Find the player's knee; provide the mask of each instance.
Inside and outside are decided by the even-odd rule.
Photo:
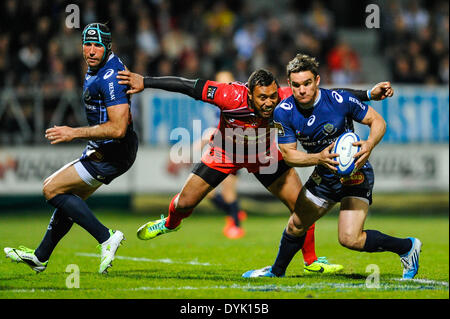
[[[288,233],[298,237],[302,236],[306,231],[308,229],[302,223],[298,222],[296,222],[291,218],[288,223],[287,229],[288,227]]]
[[[51,186],[50,183],[45,183],[42,189],[42,192],[45,198],[48,200],[52,198],[53,191]]]
[[[340,244],[344,247],[354,250],[359,250],[361,249],[361,245],[359,237],[354,234],[346,233],[340,233],[338,239]]]
[[[49,183],[45,183],[42,189],[43,194],[47,201],[59,194],[57,190],[51,182],[47,182]]]
[[[176,203],[175,204],[175,208],[180,211],[188,210],[192,210],[193,209],[197,206],[198,202],[196,199],[191,196],[187,196],[181,193]]]

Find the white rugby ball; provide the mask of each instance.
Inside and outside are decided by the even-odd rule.
[[[360,140],[358,135],[352,132],[347,132],[337,138],[332,152],[340,155],[334,159],[339,163],[337,167],[337,174],[341,176],[346,176],[350,175],[353,171],[355,167],[355,158],[352,157],[359,152],[360,148],[359,146],[354,146],[351,144]]]

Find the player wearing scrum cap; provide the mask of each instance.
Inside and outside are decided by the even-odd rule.
[[[17,248],[4,248],[6,256],[17,262],[25,263],[38,273],[46,269],[50,257],[57,244],[70,230],[74,222],[78,224],[87,231],[98,241],[101,254],[99,273],[106,273],[124,236],[122,232],[109,229],[100,222],[86,204],[85,200],[101,186],[110,182],[127,171],[132,165],[136,156],[138,145],[137,136],[133,129],[130,107],[130,101],[126,85],[119,85],[116,76],[118,71],[125,69],[124,65],[111,50],[111,32],[105,24],[93,23],[86,26],[82,33],[82,51],[84,59],[88,66],[83,88],[83,98],[86,116],[89,126],[83,127],[55,126],[46,130],[45,137],[53,144],[69,142],[75,139],[83,139],[89,141],[80,158],[70,162],[54,173],[44,181],[43,192],[46,199],[55,209],[46,232],[39,246],[34,250],[21,246]]]

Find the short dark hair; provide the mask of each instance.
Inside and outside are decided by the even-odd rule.
[[[254,89],[257,85],[262,86],[267,86],[271,85],[275,80],[276,85],[279,87],[279,85],[276,79],[273,74],[269,71],[264,69],[258,69],[251,74],[248,80],[248,85],[247,83],[250,92],[253,92]]]
[[[294,59],[291,60],[288,64],[286,68],[287,73],[287,77],[289,78],[291,73],[296,73],[306,71],[311,71],[316,77],[318,74],[319,64],[314,57],[308,56],[310,55],[300,53],[296,55]]]

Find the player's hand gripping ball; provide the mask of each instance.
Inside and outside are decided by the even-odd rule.
[[[340,155],[334,159],[339,162],[336,173],[340,176],[348,176],[352,174],[355,168],[355,162],[356,160],[353,156],[360,151],[360,146],[354,146],[351,144],[360,140],[359,136],[352,132],[346,132],[339,137],[336,141],[332,152]]]

